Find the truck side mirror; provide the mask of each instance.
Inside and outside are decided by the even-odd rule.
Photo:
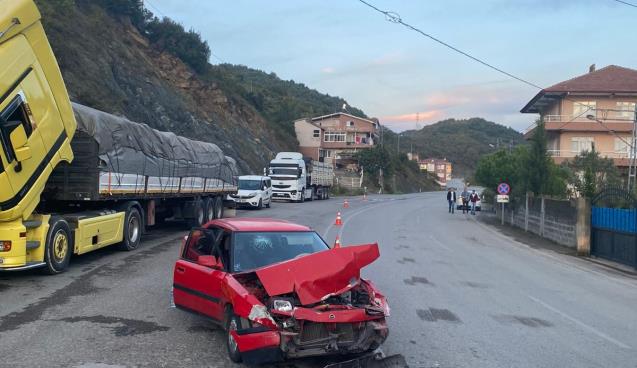
[[[16,159],[19,163],[32,157],[32,153],[30,147],[26,146],[28,139],[23,125],[19,122],[15,122],[16,126],[10,133],[10,141],[14,151]]]

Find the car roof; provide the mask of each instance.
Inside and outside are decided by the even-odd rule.
[[[239,176],[239,180],[243,179],[246,180],[259,180],[268,179],[270,178],[266,176],[250,175],[242,175],[244,176]]]
[[[215,225],[231,231],[240,232],[265,231],[284,231],[291,232],[312,231],[312,228],[306,226],[297,224],[284,220],[268,218],[228,218],[224,219],[218,219],[210,222],[205,226]]]

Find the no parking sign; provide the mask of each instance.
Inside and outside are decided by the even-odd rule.
[[[498,184],[497,190],[498,194],[503,195],[508,195],[510,192],[511,188],[509,184],[505,182]]]

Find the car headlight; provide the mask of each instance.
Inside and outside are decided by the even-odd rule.
[[[275,299],[273,302],[273,309],[282,312],[290,312],[293,310],[293,306],[291,302],[287,300]]]

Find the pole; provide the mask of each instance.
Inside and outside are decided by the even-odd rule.
[[[630,143],[630,147],[629,168],[627,184],[627,192],[632,193],[633,188],[637,175],[636,159],[637,155],[637,105],[636,105],[633,118],[632,140]]]
[[[504,225],[504,202],[502,202],[501,205],[501,225]]]

